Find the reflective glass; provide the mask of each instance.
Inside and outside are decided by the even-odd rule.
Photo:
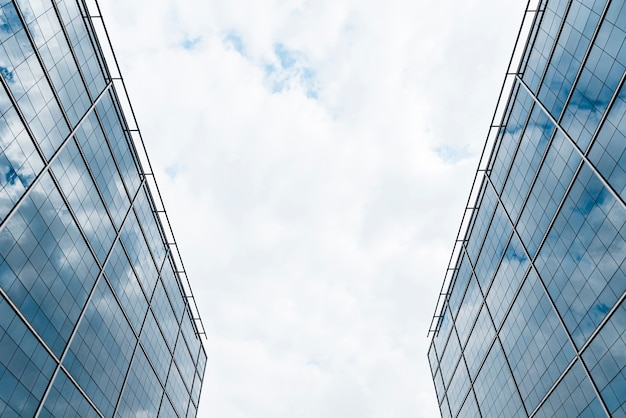
[[[0,295],[0,416],[33,416],[54,371],[55,362],[41,344],[29,330],[24,323],[15,313],[4,298]]]
[[[516,388],[516,384],[511,375],[509,367],[499,342],[496,340],[489,353],[486,360],[475,381],[474,389],[482,417],[486,418],[489,417],[526,417],[525,411]]]
[[[626,289],[624,278],[626,270],[626,212],[621,203],[617,202],[586,164],[581,170],[537,258],[536,265],[547,286],[549,292],[576,344],[581,347]]]
[[[552,307],[535,273],[531,272],[528,276],[503,325],[500,334],[502,345],[527,410],[532,411],[565,369],[574,356],[575,352],[559,319],[556,312]]]
[[[568,418],[573,417],[596,418],[605,418],[606,415],[599,401],[595,395],[591,383],[587,377],[579,361],[576,362],[534,416],[538,418]]]
[[[88,305],[77,332],[73,339],[65,358],[63,364],[84,390],[101,412],[107,416],[111,416],[113,412],[124,382],[137,341],[130,326],[126,320],[110,289],[104,280],[100,280]]]
[[[61,355],[96,279],[100,271],[79,230],[51,179],[46,175],[34,188],[0,232],[0,285],[58,357]]]
[[[583,359],[610,413],[614,416],[626,416],[626,306],[623,301],[583,353]]]
[[[154,417],[158,416],[158,412],[159,404],[163,394],[163,389],[152,368],[145,354],[141,349],[137,349],[134,356],[133,360],[115,416],[126,417]]]
[[[43,406],[39,416],[46,417],[98,417],[100,416],[79,391],[63,370],[59,370],[52,384],[52,386]]]

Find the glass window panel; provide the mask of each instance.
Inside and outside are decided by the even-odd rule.
[[[516,384],[510,372],[503,351],[497,339],[489,353],[486,360],[477,377],[473,386],[476,396],[477,401],[483,417],[527,417],[525,411],[516,388]]]
[[[540,243],[568,187],[581,160],[580,156],[575,151],[567,139],[562,134],[557,133],[543,163],[526,205],[517,224],[517,230],[530,256],[534,257]]]
[[[105,416],[111,416],[123,385],[137,341],[129,324],[126,320],[110,289],[105,280],[100,280],[88,305],[82,320],[63,361],[64,366],[79,384],[94,403]]]
[[[96,411],[89,403],[67,376],[63,370],[59,370],[57,375],[47,396],[39,416],[46,417],[93,417],[95,418],[100,416]]]
[[[579,361],[576,362],[534,416],[537,418],[565,418],[574,417],[597,418],[605,418],[606,415],[599,401],[595,395],[592,387]]]
[[[621,304],[586,349],[583,354],[583,359],[610,413],[614,416],[622,416],[626,411],[626,305]]]
[[[576,344],[581,347],[626,289],[624,278],[626,271],[626,213],[621,203],[617,202],[586,164],[581,170],[537,258],[536,265],[547,286],[549,292]]]
[[[116,414],[116,416],[127,417],[154,417],[158,416],[159,405],[163,394],[163,389],[142,349],[137,349],[126,381]]]
[[[3,256],[0,260],[0,285],[56,354],[60,356],[99,273],[98,267],[51,179],[46,175],[36,185],[0,232],[0,252]]]
[[[496,274],[487,296],[487,302],[496,327],[499,327],[504,317],[510,306],[514,296],[522,282],[528,269],[530,263],[520,242],[516,235],[513,235],[499,266]]]
[[[500,340],[527,410],[532,411],[565,369],[573,357],[575,353],[566,333],[548,299],[535,273],[531,271],[527,278],[504,323],[500,332]]]
[[[525,198],[529,191],[534,177],[549,142],[554,132],[554,126],[550,120],[540,107],[535,106],[526,127],[506,182],[501,199],[505,206],[507,212],[513,220],[517,219]]]
[[[15,313],[4,298],[0,295],[0,416],[33,416],[46,388],[48,382],[51,378],[55,368],[56,363],[22,321]]]

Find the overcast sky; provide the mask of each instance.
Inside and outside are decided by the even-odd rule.
[[[200,417],[310,418],[383,417],[411,418],[439,416],[426,355],[429,343],[426,333],[525,5],[526,0],[385,0],[99,0],[206,327],[208,361],[199,413]]]

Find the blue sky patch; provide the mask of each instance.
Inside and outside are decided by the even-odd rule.
[[[230,47],[242,55],[245,55],[245,47],[241,37],[238,33],[234,31],[230,31],[224,36],[223,41],[225,45]]]
[[[305,56],[302,52],[287,48],[283,43],[276,43],[273,48],[274,54],[278,62],[263,65],[264,72],[273,93],[279,93],[292,87],[299,86],[304,90],[306,97],[313,99],[318,99],[318,88],[317,81],[315,77],[315,71],[309,67]]]
[[[186,37],[183,41],[182,43],[182,47],[187,50],[192,50],[196,48],[202,40],[202,37],[198,36],[198,37],[192,38]]]
[[[455,147],[447,145],[443,145],[434,149],[434,151],[443,161],[447,163],[454,164],[459,162],[472,156],[466,144],[462,147]]]

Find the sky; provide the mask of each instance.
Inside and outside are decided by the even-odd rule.
[[[426,353],[430,342],[426,335],[526,3],[522,0],[373,1],[369,0],[99,0],[102,11],[208,335],[204,343],[208,358],[198,417],[313,418],[417,418],[439,416]]]

